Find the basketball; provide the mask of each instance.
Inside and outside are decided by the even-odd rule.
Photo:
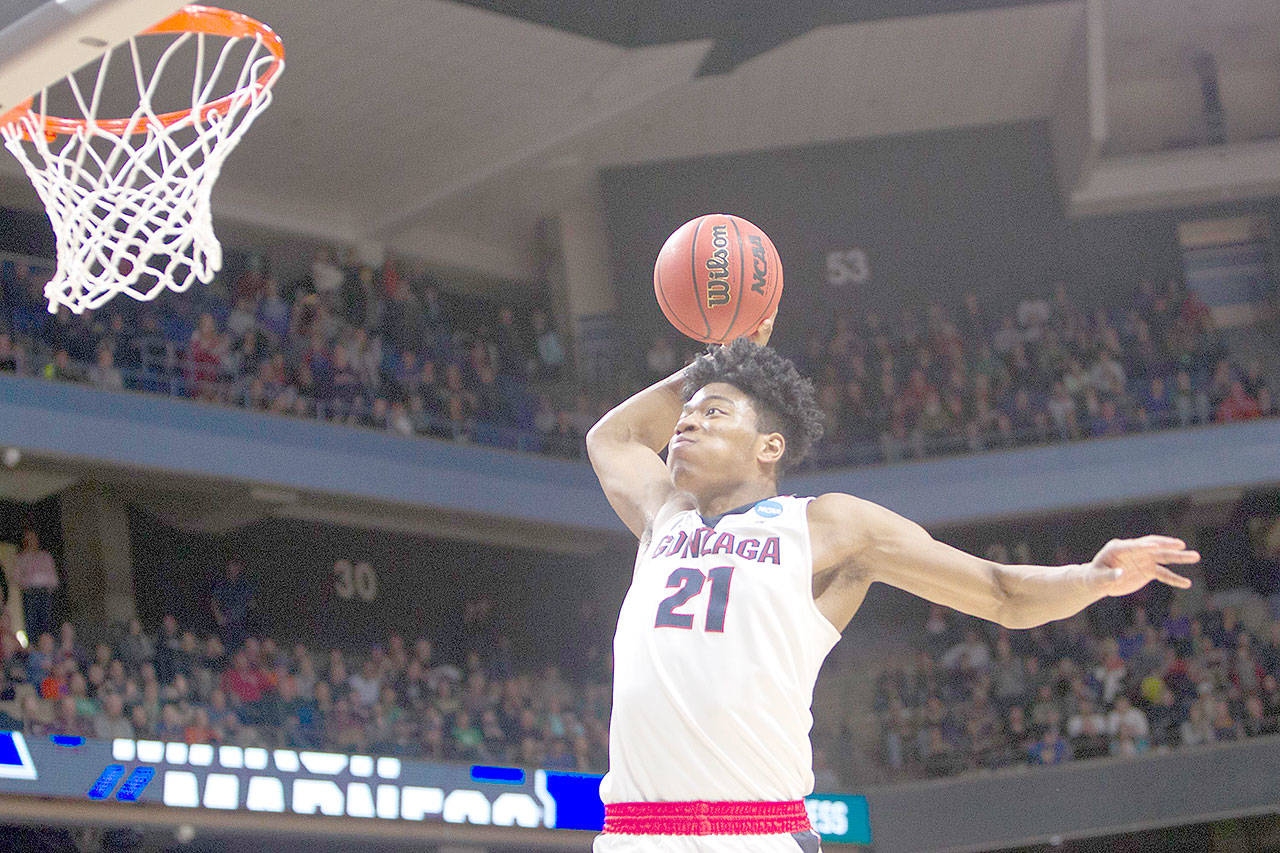
[[[658,303],[667,320],[681,333],[698,341],[721,344],[752,333],[777,309],[783,288],[782,268],[777,251],[767,235],[751,222],[733,215],[716,213],[700,216],[682,225],[666,241],[658,254],[654,269],[654,288]]]

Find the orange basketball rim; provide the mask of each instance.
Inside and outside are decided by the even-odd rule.
[[[174,14],[139,34],[144,35],[188,33],[213,35],[229,38],[258,38],[275,58],[250,85],[260,90],[269,88],[284,66],[284,49],[282,40],[271,27],[244,14],[214,7],[187,5]],[[29,112],[48,135],[73,134],[87,127],[88,119],[63,118],[35,113],[33,109],[35,98],[32,97],[0,116],[0,127],[10,124]],[[113,134],[147,133],[147,125],[130,118],[94,119],[97,128]],[[200,106],[196,120],[203,121],[213,114],[224,112],[235,99],[243,95],[243,91],[239,90]],[[155,120],[167,127],[187,119],[194,110],[182,109],[153,116]]]

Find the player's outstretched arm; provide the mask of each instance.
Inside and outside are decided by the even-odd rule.
[[[815,572],[844,565],[868,582],[880,581],[957,610],[1013,628],[1027,628],[1070,616],[1103,597],[1130,594],[1154,579],[1178,588],[1189,588],[1191,581],[1166,567],[1197,562],[1200,556],[1176,538],[1153,536],[1108,542],[1089,564],[1056,567],[999,564],[969,554],[933,539],[921,526],[878,505],[845,494],[831,493],[814,500],[809,513],[814,548]]]

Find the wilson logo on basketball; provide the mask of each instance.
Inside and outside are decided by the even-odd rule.
[[[728,280],[728,225],[712,225],[712,254],[705,262],[708,275],[706,294],[708,307],[726,304],[730,301],[730,286]]]

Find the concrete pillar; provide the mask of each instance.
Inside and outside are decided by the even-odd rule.
[[[106,487],[97,483],[85,482],[62,493],[63,571],[66,581],[67,615],[71,620],[88,624],[127,623],[136,613],[127,509],[124,503],[114,497]]]
[[[570,323],[561,325],[561,331],[570,339],[580,375],[587,379],[604,378],[613,374],[621,354],[616,315],[617,303],[609,261],[610,245],[598,180],[594,172],[579,177],[560,212],[558,223],[560,275],[550,277],[558,316],[569,319]]]

